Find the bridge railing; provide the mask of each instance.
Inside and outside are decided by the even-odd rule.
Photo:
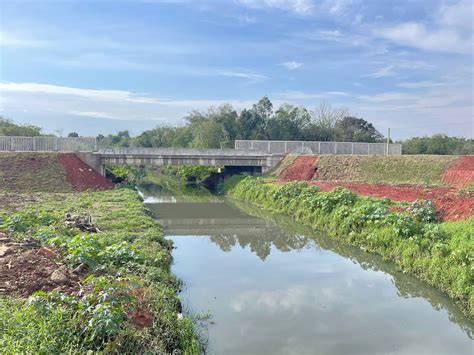
[[[9,136],[0,136],[0,151],[23,152],[93,152],[98,150],[96,138],[74,137],[31,137]]]
[[[329,154],[368,155],[402,155],[402,145],[398,144],[350,142],[305,141],[279,141],[257,140],[235,140],[235,150],[245,149],[246,150],[253,150],[271,154],[286,154],[290,153],[303,154],[314,154],[318,155]]]
[[[233,149],[218,149],[196,148],[158,148],[128,147],[124,148],[120,147],[116,147],[112,148],[100,148],[98,152],[101,154],[106,155],[115,156],[113,155],[148,156],[193,156],[197,157],[206,156],[229,157],[241,156],[245,157],[250,156],[258,157],[267,155],[267,153],[253,150],[243,149],[239,150]]]

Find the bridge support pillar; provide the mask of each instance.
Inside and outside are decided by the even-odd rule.
[[[89,166],[94,170],[101,175],[105,177],[106,175],[105,164],[104,166],[101,162],[100,156],[96,154],[92,153],[88,153],[76,152],[76,156]]]

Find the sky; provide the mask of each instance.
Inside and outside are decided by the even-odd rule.
[[[193,110],[202,110],[228,102],[238,110],[249,107],[266,94],[276,107],[284,103],[313,108],[324,102],[336,107],[345,107],[353,115],[371,121],[384,135],[391,127],[392,137],[397,139],[441,133],[472,138],[474,134],[474,2],[470,0],[173,0],[35,0],[0,0],[0,114],[17,122],[39,125],[47,132],[58,130],[63,134],[73,131],[86,135],[106,134],[129,128],[133,135],[156,126],[183,124],[183,117]]]

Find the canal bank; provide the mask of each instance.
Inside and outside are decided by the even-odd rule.
[[[345,188],[337,188],[330,192],[321,192],[316,186],[310,186],[305,182],[293,182],[285,184],[274,184],[259,178],[247,177],[235,185],[230,191],[230,196],[253,204],[261,208],[287,215],[299,223],[326,231],[329,236],[343,243],[356,246],[365,251],[372,252],[394,262],[401,271],[409,273],[442,290],[455,300],[469,317],[474,317],[474,276],[472,272],[473,262],[473,216],[461,221],[441,223],[432,202],[428,200],[420,200],[412,203],[398,202],[387,199],[381,199],[362,197]]]
[[[71,353],[157,353],[196,354],[200,352],[192,319],[182,316],[182,307],[177,295],[181,282],[170,272],[172,243],[164,238],[161,227],[150,215],[136,191],[125,187],[112,190],[75,193],[42,193],[0,192],[0,201],[6,201],[0,207],[0,347],[4,353],[43,353],[48,354]]]
[[[200,201],[181,198],[160,192],[145,199],[147,206],[164,226],[164,235],[174,243],[174,263],[172,270],[185,284],[181,297],[184,307],[189,313],[209,314],[213,317],[207,327],[209,354],[296,353],[300,354],[383,353],[408,353],[471,354],[474,325],[446,295],[411,276],[398,272],[393,263],[383,261],[381,257],[335,240],[320,232],[302,226],[295,228],[294,220],[265,212],[248,204],[222,199]]]

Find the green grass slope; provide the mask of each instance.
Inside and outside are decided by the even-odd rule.
[[[73,190],[67,182],[65,169],[57,160],[57,154],[51,153],[2,153],[0,155],[0,191],[9,192],[69,192]]]
[[[396,184],[411,184],[440,186],[443,185],[441,179],[443,171],[447,168],[449,164],[455,160],[457,156],[416,155],[410,156],[360,156],[338,155],[322,155],[317,164],[317,180],[330,181],[339,181]]]

